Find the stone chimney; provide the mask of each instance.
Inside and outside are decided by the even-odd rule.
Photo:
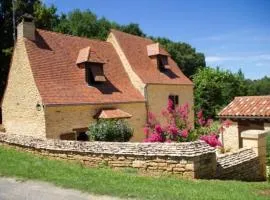
[[[23,38],[23,37],[31,40],[35,40],[35,30],[34,17],[29,14],[25,14],[21,16],[21,22],[18,24],[17,29],[17,39]]]

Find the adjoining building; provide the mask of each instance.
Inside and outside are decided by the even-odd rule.
[[[228,119],[232,121],[232,125],[223,132],[222,136],[223,143],[226,148],[230,148],[236,150],[243,147],[241,136],[241,132],[248,130],[261,130],[270,131],[270,96],[244,96],[240,97],[235,97],[235,99],[218,114],[219,118],[224,119]]]
[[[145,138],[142,129],[147,120],[147,112],[159,113],[167,103],[168,98],[172,99],[175,104],[189,103],[193,108],[193,83],[184,75],[168,53],[158,44],[149,39],[136,36],[114,30],[111,31],[106,41],[95,40],[81,37],[72,36],[54,32],[36,29],[32,17],[24,16],[17,28],[17,40],[15,45],[6,89],[2,102],[3,125],[7,133],[30,135],[38,137],[70,139],[74,139],[81,134],[85,133],[89,124],[100,118],[126,118],[134,129],[134,136],[131,141],[141,141]],[[191,124],[193,124],[193,112],[191,111],[189,118]]]

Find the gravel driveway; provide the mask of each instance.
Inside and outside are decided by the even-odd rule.
[[[51,184],[37,181],[26,181],[18,180],[11,178],[0,178],[0,200],[121,200],[113,197],[105,196],[99,196],[93,195],[70,189],[65,189],[57,187]]]

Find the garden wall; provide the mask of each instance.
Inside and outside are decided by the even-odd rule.
[[[238,151],[233,153],[229,153],[222,155],[218,156],[217,161],[217,169],[216,178],[221,179],[229,179],[240,180],[251,181],[262,180],[260,173],[259,157],[256,154],[252,149],[241,149]]]
[[[35,138],[31,136],[16,135],[0,133],[0,144],[5,145],[14,146],[22,150],[50,157],[57,159],[61,159],[71,161],[78,161],[87,166],[94,166],[105,165],[112,168],[135,168],[141,171],[152,174],[174,174],[178,176],[187,178],[206,179],[216,178],[221,179],[256,180],[262,180],[266,177],[262,175],[261,170],[263,166],[259,161],[260,156],[251,148],[242,149],[237,152],[216,157],[215,149],[211,147],[204,142],[200,141],[184,143],[132,143],[128,142],[124,143],[116,142],[91,142],[69,141]]]

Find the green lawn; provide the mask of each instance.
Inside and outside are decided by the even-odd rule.
[[[13,149],[0,146],[0,176],[13,176],[25,179],[35,179],[50,182],[68,188],[73,188],[92,193],[123,197],[133,197],[139,199],[158,199],[162,200],[171,199],[173,200],[178,199],[227,199],[231,200],[266,199],[270,199],[270,184],[265,182],[257,183],[251,183],[234,181],[200,180],[186,180],[169,177],[150,177],[140,176],[133,170],[115,171],[105,168],[87,168],[75,163],[68,163],[63,161],[51,160],[28,153],[19,152]]]

